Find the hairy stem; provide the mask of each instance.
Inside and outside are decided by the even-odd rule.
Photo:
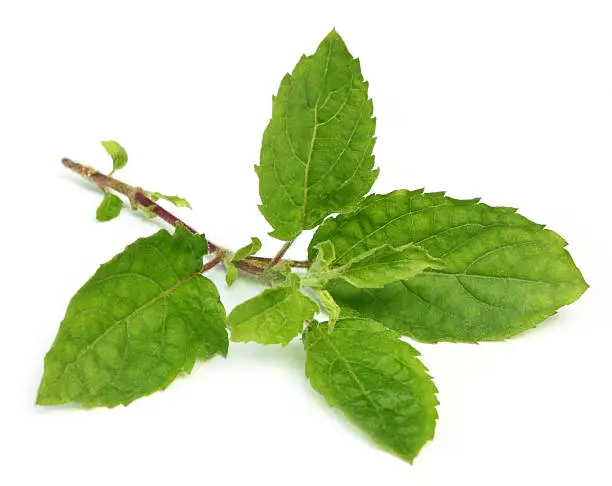
[[[202,268],[201,273],[204,273],[210,270],[215,267],[221,263],[222,263],[222,258],[219,254],[212,259],[205,263]]]
[[[273,258],[270,262],[268,266],[273,267],[278,264],[291,246],[293,244],[294,240],[290,240],[290,241],[285,242],[281,248],[278,252]]]
[[[302,260],[282,259],[281,262],[288,262],[289,265],[294,268],[310,268],[310,262],[306,260]],[[272,259],[266,257],[252,256],[248,259],[255,262],[257,262],[261,265],[269,265]]]
[[[67,158],[62,158],[63,165],[93,183],[104,191],[111,189],[127,197],[132,207],[153,214],[173,226],[181,224],[189,231],[195,234],[200,234],[196,230],[146,196],[141,189],[125,183],[109,175],[104,174],[92,168]],[[237,267],[245,273],[258,277],[262,276],[266,267],[273,266],[281,262],[284,254],[293,242],[287,242],[275,257],[271,258],[252,256],[235,263]],[[211,268],[222,262],[223,254],[228,253],[228,249],[214,243],[207,239],[209,252],[217,255],[204,266],[214,263]],[[293,267],[300,268],[309,268],[309,261],[285,260]]]

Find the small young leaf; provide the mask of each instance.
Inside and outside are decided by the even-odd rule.
[[[317,276],[322,274],[328,271],[330,266],[335,261],[335,251],[333,243],[328,240],[317,244],[314,248],[314,252],[315,256],[308,273]]]
[[[232,261],[235,262],[242,260],[257,253],[261,249],[262,245],[260,240],[256,237],[251,237],[251,243],[237,250],[232,257]]]
[[[103,141],[101,143],[105,149],[107,153],[111,156],[113,163],[113,172],[122,168],[127,164],[128,158],[127,152],[125,150],[118,142],[112,141]]]
[[[358,255],[384,244],[399,246],[411,243],[424,247],[433,257],[443,260],[444,270],[427,270],[417,276],[390,284],[381,289],[357,289],[337,279],[329,283],[327,287],[344,312],[373,318],[393,329],[424,342],[451,341],[469,342],[504,339],[536,325],[561,307],[575,301],[588,287],[565,247],[566,243],[559,235],[519,215],[511,208],[491,207],[474,200],[456,200],[439,193],[425,194],[421,191],[400,190],[384,195],[371,195],[352,213],[327,220],[315,233],[309,249],[310,258],[315,259],[318,242],[332,240],[336,250],[336,265],[345,264]]]
[[[96,219],[101,222],[109,221],[119,216],[121,210],[123,206],[122,200],[117,196],[113,194],[106,192],[102,201],[98,207],[96,213]]]
[[[285,346],[302,331],[304,320],[312,319],[318,308],[316,304],[297,289],[290,287],[276,287],[278,288],[267,289],[257,296],[239,305],[233,309],[228,318],[228,327],[231,332],[231,340],[235,342],[246,342],[253,341],[263,344],[281,344]]]
[[[180,372],[190,372],[196,359],[206,360],[217,354],[226,356],[228,347],[228,339],[225,327],[225,312],[214,284],[199,273],[207,246],[206,239],[179,226],[173,236],[164,230],[136,241],[106,264],[102,265],[90,280],[72,298],[55,340],[45,359],[45,369],[36,402],[45,406],[77,401],[88,407],[125,405],[136,399],[167,387]]]
[[[301,280],[300,276],[295,273],[294,273],[289,270],[289,273],[287,273],[285,280],[282,284],[282,286],[291,288],[295,290],[299,290],[301,287]]]
[[[236,280],[238,276],[238,270],[236,266],[231,262],[227,262],[226,265],[227,269],[225,278],[227,286],[231,287]]]
[[[336,323],[340,316],[341,309],[335,301],[331,294],[327,290],[315,289],[314,292],[316,296],[320,302],[323,306],[329,317],[328,321],[328,325],[329,329],[333,329]]]
[[[361,197],[369,191],[379,172],[373,169],[373,156],[375,121],[372,117],[373,107],[368,95],[368,85],[363,79],[358,61],[352,57],[338,33],[334,29],[322,42],[314,55],[301,58],[291,75],[287,74],[282,81],[278,93],[273,102],[272,117],[263,137],[259,168],[255,168],[259,178],[259,190],[262,202],[260,210],[274,229],[271,235],[282,240],[293,240],[302,230],[316,227],[329,214],[346,210],[358,202]]]
[[[139,209],[145,214],[147,218],[152,219],[156,218],[158,216],[157,215],[153,209],[154,208],[148,207],[144,207],[140,206],[142,207],[132,207],[132,209]]]
[[[306,374],[315,390],[322,394],[331,406],[339,408],[349,420],[367,433],[380,445],[405,460],[412,462],[424,444],[434,436],[436,417],[437,391],[426,369],[418,359],[418,352],[408,344],[400,340],[398,335],[374,321],[366,319],[343,318],[338,320],[333,331],[329,330],[327,323],[311,323],[304,333],[304,344],[306,351]]]
[[[329,279],[334,278],[341,278],[357,288],[381,288],[390,283],[417,275],[429,268],[438,269],[442,268],[441,260],[431,257],[425,249],[417,245],[409,244],[396,248],[386,244],[368,251],[350,260],[347,264],[322,274],[322,277]]]
[[[162,194],[158,192],[146,192],[147,195],[155,202],[161,199],[168,201],[178,207],[187,207],[191,209],[190,203],[185,199],[178,196],[170,196]]]

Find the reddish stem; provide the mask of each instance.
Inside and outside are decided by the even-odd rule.
[[[103,174],[92,168],[67,158],[62,159],[63,165],[85,178],[91,181],[103,190],[112,189],[126,196],[135,208],[144,209],[154,214],[164,221],[173,226],[181,224],[192,233],[199,234],[196,230],[146,196],[142,190],[118,180],[113,177]],[[265,271],[265,266],[273,266],[280,262],[282,257],[292,243],[288,241],[273,259],[269,258],[252,256],[235,263],[237,267],[247,273],[260,277]],[[207,240],[209,253],[230,253],[227,249]],[[310,262],[304,261],[285,260],[293,267],[308,268]],[[204,266],[214,263],[210,269],[222,262],[222,255],[217,255]]]
[[[222,258],[220,256],[216,256],[205,264],[204,264],[202,268],[201,273],[204,273],[210,270],[215,267],[222,262]]]
[[[281,248],[271,261],[269,264],[271,268],[278,264],[291,246],[293,242],[293,240],[285,242]]]

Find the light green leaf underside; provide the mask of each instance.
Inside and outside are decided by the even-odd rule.
[[[418,276],[388,285],[381,289],[356,289],[338,280],[330,282],[328,288],[345,313],[371,317],[404,334],[425,342],[497,340],[506,338],[536,325],[561,307],[575,301],[588,287],[565,247],[566,243],[559,235],[522,217],[511,208],[491,207],[474,200],[456,200],[439,193],[400,190],[384,195],[374,195],[366,198],[354,213],[327,220],[314,235],[309,253],[313,258],[315,244],[330,239],[336,248],[336,263],[341,264],[362,253],[383,244],[400,245],[411,243],[424,247],[432,256],[443,260],[445,267],[442,271],[428,270]]]
[[[225,312],[214,284],[199,274],[207,244],[202,236],[192,235],[180,225],[173,236],[163,230],[150,237],[137,240],[107,263],[102,265],[94,275],[72,298],[55,340],[45,359],[45,369],[36,402],[45,406],[77,401],[86,406],[114,406],[128,403],[140,397],[165,388],[180,372],[190,372],[196,359],[208,359],[217,354],[227,355],[228,339],[225,327]]]
[[[112,158],[113,164],[113,172],[122,168],[127,164],[128,158],[127,152],[125,150],[118,142],[112,141],[103,141],[101,143],[108,154]]]
[[[110,193],[106,193],[102,201],[98,207],[96,213],[96,219],[101,222],[106,222],[118,217],[123,206],[123,202],[119,197],[115,195]]]
[[[146,194],[148,194],[151,199],[155,202],[161,199],[165,200],[171,203],[177,207],[185,207],[192,208],[189,202],[185,199],[181,197],[177,196],[165,195],[158,192],[150,192]]]
[[[328,316],[328,325],[329,329],[333,329],[337,320],[339,319],[341,310],[335,301],[332,296],[327,290],[319,289],[313,289],[315,296],[318,300],[327,314]]]
[[[319,275],[328,271],[330,266],[335,261],[335,250],[333,244],[329,241],[325,241],[316,245],[313,249],[315,256],[311,260],[311,265],[309,271],[309,275]]]
[[[304,320],[312,319],[318,308],[316,304],[297,289],[290,287],[279,287],[264,290],[261,294],[239,305],[233,309],[228,318],[228,327],[231,332],[231,340],[235,342],[247,342],[252,341],[264,344],[279,344],[286,345],[302,331]]]
[[[232,286],[235,282],[238,276],[238,270],[236,266],[232,262],[228,262],[227,264],[226,262],[226,268],[227,268],[225,280],[228,287]]]
[[[441,261],[430,256],[424,248],[411,244],[395,248],[387,244],[368,251],[352,259],[348,263],[336,270],[332,270],[331,274],[343,279],[355,287],[364,288],[381,288],[390,283],[417,275],[428,268],[442,268]]]
[[[355,424],[371,436],[378,444],[411,463],[426,442],[433,438],[436,418],[437,391],[426,369],[418,359],[418,352],[408,344],[400,340],[398,335],[374,321],[367,319],[345,318],[337,321],[335,329],[329,333],[327,323],[311,324],[304,333],[304,341],[306,352],[306,373],[314,389],[323,395],[331,406],[337,407]]]
[[[242,247],[235,252],[230,260],[234,262],[240,261],[259,252],[262,246],[261,240],[256,237],[251,237],[251,241],[249,244]]]
[[[295,290],[300,290],[302,283],[300,276],[293,272],[289,269],[287,275],[286,273],[285,279],[280,286],[291,288]]]
[[[349,52],[338,33],[333,30],[322,42],[314,55],[301,58],[291,75],[287,74],[282,81],[277,95],[274,99],[272,116],[263,136],[260,164],[256,169],[259,177],[259,190],[262,202],[260,210],[274,229],[271,235],[282,240],[292,240],[304,229],[314,228],[329,214],[346,210],[358,202],[361,197],[369,191],[378,174],[373,168],[373,156],[375,121],[372,117],[373,107],[368,95],[368,85],[363,79],[359,63]]]

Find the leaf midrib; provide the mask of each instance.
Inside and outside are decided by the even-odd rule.
[[[300,229],[302,230],[305,228],[306,218],[308,190],[308,186],[310,167],[314,151],[314,147],[317,134],[318,125],[318,108],[321,96],[320,92],[314,107],[313,129],[310,146],[305,168],[305,173],[303,197],[303,201],[302,214],[300,222]],[[332,42],[329,47],[325,68],[323,75],[323,86],[324,86],[328,71],[329,64],[335,43]]]
[[[54,384],[58,383],[65,376],[69,369],[76,365],[81,358],[87,353],[91,351],[95,345],[113,330],[117,328],[121,324],[127,321],[142,311],[156,303],[161,299],[165,298],[191,279],[198,276],[200,274],[196,272],[188,277],[180,280],[145,303],[139,306],[126,316],[114,322],[99,336],[82,350],[78,354],[73,361],[67,364],[62,372],[54,382]]]
[[[364,397],[374,408],[379,418],[382,418],[380,408],[376,402],[370,397],[369,392],[365,388],[360,380],[354,371],[350,363],[340,352],[328,336],[325,336],[324,338],[332,349],[336,355],[339,360],[344,364],[347,370],[354,381],[357,385],[361,392]],[[331,363],[330,368],[331,370]]]
[[[303,194],[303,198],[302,215],[300,223],[300,229],[304,230],[305,226],[306,214],[308,191],[308,185],[310,166],[312,159],[312,155],[314,151],[314,146],[317,134],[318,122],[318,107],[319,99],[317,99],[314,109],[314,116],[313,123],[314,121],[312,136],[308,156],[305,167],[304,189]]]
[[[532,283],[548,285],[569,284],[573,284],[576,282],[568,281],[547,281],[514,277],[476,274],[461,272],[451,273],[453,272],[430,271],[426,270],[413,278],[427,277],[434,276],[456,278],[463,277],[471,277],[479,279],[504,280],[526,283]]]

